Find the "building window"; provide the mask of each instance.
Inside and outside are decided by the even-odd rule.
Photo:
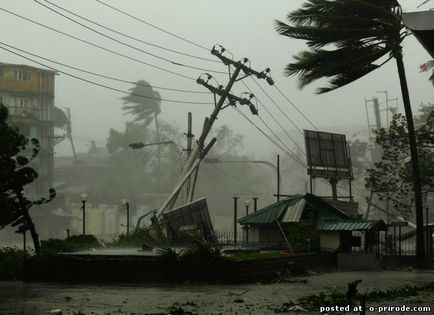
[[[3,77],[3,67],[0,67],[0,77]]]
[[[31,72],[26,70],[15,70],[15,79],[17,80],[26,81],[31,80]]]

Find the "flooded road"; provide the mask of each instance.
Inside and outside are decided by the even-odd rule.
[[[120,314],[136,315],[149,314],[167,314],[178,307],[196,314],[274,314],[274,309],[280,305],[290,300],[295,301],[297,298],[329,289],[338,289],[345,291],[348,282],[358,279],[363,280],[359,287],[361,291],[378,289],[383,290],[400,287],[407,284],[412,285],[434,282],[434,272],[400,272],[385,271],[381,272],[340,272],[321,274],[305,278],[306,282],[277,283],[273,284],[225,285],[152,285],[148,284],[138,285],[86,285],[52,284],[9,282],[0,282],[0,315],[48,315],[51,310],[60,309],[65,314],[97,315]]]

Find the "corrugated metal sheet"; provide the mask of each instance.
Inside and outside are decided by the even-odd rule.
[[[299,200],[293,205],[288,207],[288,208],[281,221],[287,223],[292,222],[300,222],[301,217],[305,206],[306,205],[306,201],[303,197]]]
[[[347,215],[352,218],[357,218],[358,216],[358,209],[359,203],[355,202],[351,202],[339,200],[335,200],[328,198],[323,198],[324,200],[335,208],[339,210]]]
[[[352,218],[340,210],[336,208],[323,199],[314,195],[307,193],[304,198],[309,206],[318,211],[318,217],[320,220],[325,219],[348,220],[352,219]]]
[[[294,205],[298,203],[303,197],[302,195],[296,195],[275,203],[239,219],[237,220],[241,224],[269,224],[274,223],[278,218],[279,220],[289,207]]]
[[[348,231],[367,230],[371,230],[378,222],[379,221],[353,220],[349,220],[345,221],[321,221],[317,224],[317,228],[318,230],[327,231]]]

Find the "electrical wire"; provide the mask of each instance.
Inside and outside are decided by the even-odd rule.
[[[37,3],[42,6],[63,17],[91,31],[109,39],[118,43],[125,46],[143,53],[153,57],[170,63],[177,66],[184,67],[196,70],[204,71],[221,74],[226,74],[226,72],[197,67],[188,65],[165,58],[149,52],[124,42],[113,37],[103,33],[75,20],[72,18],[42,3],[37,0],[33,0]]]
[[[275,145],[283,152],[287,154],[303,167],[306,168],[306,165],[301,161],[298,158],[289,148],[286,148],[277,142],[266,133],[250,119],[236,107],[231,107],[235,110],[245,119],[251,124],[261,133],[269,140]]]
[[[256,98],[262,107],[268,114],[276,123],[287,136],[295,145],[303,154],[305,154],[304,150],[300,147],[296,141],[292,138],[286,130],[279,122],[275,117],[261,101],[260,99],[256,97]],[[253,94],[253,93],[249,86],[243,81],[242,80],[243,85]],[[298,129],[297,125],[296,128]]]
[[[313,127],[317,130],[319,130],[315,124],[299,109],[298,108],[281,90],[275,83],[274,85],[274,87],[286,100],[303,118]]]
[[[164,50],[177,54],[193,58],[200,60],[216,63],[220,64],[220,61],[212,59],[201,57],[191,54],[179,51],[165,47],[149,42],[143,40],[133,36],[124,33],[96,22],[64,8],[54,3],[47,0],[42,0],[62,10],[80,18],[88,22],[110,31],[125,37],[144,44]]]
[[[222,170],[215,165],[213,164],[211,164],[213,168],[214,168],[219,172],[224,175],[232,179],[238,183],[244,185],[249,183],[245,180],[243,181],[228,173]]]
[[[190,80],[196,81],[196,79],[192,77],[187,76],[183,74],[172,71],[140,60],[129,56],[104,47],[90,42],[80,38],[58,30],[23,16],[13,12],[0,7],[0,10],[8,13],[15,16],[32,23],[60,34],[95,47],[100,49],[122,57],[156,69]]]
[[[298,160],[304,164],[298,156],[294,153],[292,151],[278,136],[269,126],[263,119],[262,117],[258,116],[259,119],[264,125],[274,136],[282,145],[285,149],[286,147],[287,152],[290,152],[294,158]]]
[[[303,133],[301,129],[294,123],[282,109],[273,99],[265,90],[255,79],[251,77],[252,80],[261,90],[268,98],[280,111],[295,128],[299,131],[302,136],[303,134]]]
[[[199,102],[183,101],[168,99],[146,96],[130,92],[125,91],[115,88],[104,85],[87,79],[62,71],[42,63],[30,58],[24,56],[16,52],[10,50],[0,45],[0,49],[2,49],[28,60],[52,70],[66,75],[85,82],[101,87],[111,90],[119,92],[124,94],[136,96],[148,99],[152,99],[154,100],[170,102],[184,104],[192,104],[209,105],[213,105],[214,103]]]
[[[174,34],[168,31],[163,29],[143,20],[121,10],[104,2],[100,0],[95,0],[99,3],[111,9],[129,17],[156,29],[177,38],[202,49],[209,51],[209,49],[204,46],[182,37]],[[273,86],[296,111],[314,128],[317,130],[319,130],[317,126],[294,104],[282,91],[275,83]]]
[[[107,4],[100,0],[95,0],[99,3],[109,8],[125,15],[138,21],[154,28],[165,33],[175,37],[193,45],[208,51],[209,49],[199,44],[185,38],[176,35],[152,24],[134,16],[123,11],[113,6]],[[294,104],[282,91],[275,83],[274,87],[284,98],[314,129],[319,130],[317,126]],[[299,129],[297,126],[295,128]],[[284,115],[286,116],[285,112]]]
[[[196,91],[180,89],[170,88],[145,84],[141,84],[137,82],[130,81],[109,76],[93,72],[79,68],[47,58],[41,56],[13,46],[0,41],[0,44],[16,50],[27,54],[50,62],[56,64],[72,69],[85,73],[119,82],[134,84],[140,86],[151,87],[157,89],[187,93],[200,94],[210,94],[210,92],[204,91]]]
[[[95,0],[99,3],[111,9],[129,17],[146,25],[165,33],[183,41],[193,45],[209,52],[209,48],[194,42],[182,37],[156,26],[142,19],[132,15],[119,9],[104,2],[99,0]]]

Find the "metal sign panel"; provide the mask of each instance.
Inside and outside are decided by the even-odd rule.
[[[166,224],[166,228],[170,233],[174,240],[180,240],[190,236],[202,237],[210,241],[214,241],[214,232],[212,223],[209,214],[206,199],[202,198],[193,202],[167,212],[163,214]]]
[[[328,178],[332,177],[347,178],[351,178],[352,176],[351,162],[349,156],[347,144],[345,135],[318,131],[304,130],[308,170],[308,174],[314,177],[323,177]]]

